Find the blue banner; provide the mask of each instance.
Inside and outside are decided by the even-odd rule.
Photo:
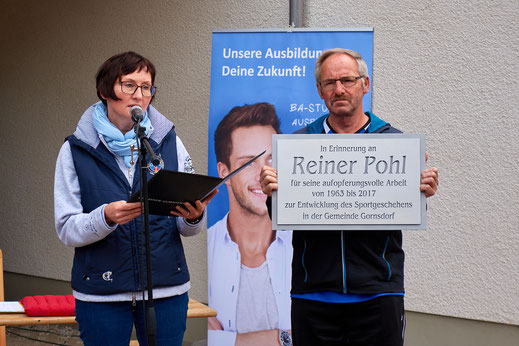
[[[279,345],[279,337],[288,338],[290,330],[292,231],[273,231],[259,182],[260,166],[271,164],[273,133],[292,133],[328,112],[317,91],[314,67],[317,59],[323,51],[333,48],[345,48],[360,52],[371,73],[373,50],[373,31],[369,29],[358,30],[331,31],[251,32],[213,32],[208,141],[208,175],[224,177],[265,149],[266,153],[252,164],[228,180],[208,206],[208,304],[218,311],[218,315],[208,319],[208,346],[234,345],[243,341],[252,344],[260,341],[265,345]],[[371,93],[363,98],[363,110],[371,110]]]
[[[369,29],[357,31],[306,31],[284,32],[214,32],[212,42],[210,99],[208,137],[208,175],[218,176],[216,158],[214,148],[214,132],[220,121],[233,107],[260,102],[267,102],[273,104],[281,123],[281,133],[291,133],[301,128],[327,112],[326,106],[317,93],[314,69],[315,61],[322,51],[333,48],[346,48],[359,52],[367,63],[370,78],[372,82],[373,42],[373,31]],[[222,218],[228,210],[228,197],[224,186],[209,205],[208,227]],[[371,110],[371,89],[363,99],[363,110]]]

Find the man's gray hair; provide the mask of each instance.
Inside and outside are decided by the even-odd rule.
[[[323,63],[328,57],[336,53],[340,53],[349,55],[357,61],[358,66],[359,74],[363,76],[368,76],[367,64],[359,53],[355,51],[342,48],[334,48],[325,51],[320,55],[316,62],[315,67],[315,78],[317,83],[321,82],[320,81],[320,70]],[[364,81],[362,78],[362,84],[364,87]]]

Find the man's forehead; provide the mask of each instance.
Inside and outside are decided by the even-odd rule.
[[[359,73],[358,64],[355,58],[345,53],[334,53],[324,60],[321,67],[320,74],[322,76],[329,74],[334,74],[342,72],[352,72]]]

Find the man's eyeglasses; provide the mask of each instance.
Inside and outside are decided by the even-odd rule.
[[[356,84],[358,79],[360,79],[364,77],[363,75],[355,77],[356,76],[348,76],[342,77],[339,79],[327,79],[319,82],[322,89],[327,90],[334,90],[336,86],[336,82],[339,80],[343,87],[347,88],[352,86]]]
[[[120,81],[121,87],[121,91],[124,93],[133,95],[139,87],[140,89],[141,87],[142,96],[146,97],[150,97],[155,94],[156,88],[156,87],[151,85],[147,85],[145,84],[140,86],[135,83],[126,81]]]

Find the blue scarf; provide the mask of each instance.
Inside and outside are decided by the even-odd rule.
[[[112,123],[109,120],[107,116],[107,107],[102,103],[100,102],[94,105],[93,118],[93,122],[95,130],[102,135],[109,149],[117,155],[122,157],[126,166],[130,169],[131,154],[130,145],[137,147],[136,135],[133,129],[124,134]],[[152,129],[151,122],[148,116],[148,111],[146,110],[144,117],[140,124],[142,126],[146,128],[145,134],[148,135]]]

